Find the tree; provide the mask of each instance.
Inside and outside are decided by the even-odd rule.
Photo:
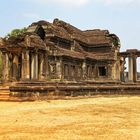
[[[11,31],[11,32],[7,34],[5,38],[7,39],[11,37],[16,37],[26,32],[27,30],[27,28],[23,27],[25,28],[19,29],[15,29]]]

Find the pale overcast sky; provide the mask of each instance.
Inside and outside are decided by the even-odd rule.
[[[83,30],[88,29],[94,29],[98,28],[103,29],[108,29],[112,33],[117,34],[120,38],[122,46],[121,50],[125,50],[131,48],[140,49],[139,41],[140,41],[140,0],[2,0],[0,6],[0,36],[4,36],[14,28],[21,28],[29,25],[33,22],[40,20],[44,20],[51,21],[55,18],[58,18],[67,22]]]

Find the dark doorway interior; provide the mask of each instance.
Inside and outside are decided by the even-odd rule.
[[[107,68],[104,66],[100,66],[99,69],[99,76],[107,76]]]
[[[45,38],[45,32],[43,28],[41,27],[43,26],[38,26],[35,32],[39,35],[42,40],[46,39]]]

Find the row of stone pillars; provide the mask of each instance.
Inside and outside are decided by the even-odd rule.
[[[44,80],[45,76],[46,76],[45,71],[46,71],[45,58],[46,58],[44,54],[43,56],[43,54],[39,56],[38,53],[31,53],[30,55],[29,51],[25,51],[27,52],[23,52],[22,55],[22,75],[21,79],[24,80]]]
[[[21,60],[20,60],[18,55],[15,55],[12,61],[12,72],[13,74],[10,73],[11,66],[9,56],[7,52],[3,52],[2,54],[3,66],[3,81],[9,81],[11,74],[16,80],[16,75],[20,73],[18,72],[21,72],[20,76],[20,80],[44,80],[45,76],[46,76],[45,71],[46,71],[45,54],[39,55],[37,54],[39,53],[30,53],[30,51],[24,51],[26,52],[22,52],[21,56]],[[21,63],[20,71],[18,71],[19,69],[19,63]],[[16,65],[16,67],[13,66]],[[19,62],[20,61],[22,62]]]

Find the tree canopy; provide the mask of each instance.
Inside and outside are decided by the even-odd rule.
[[[14,37],[16,37],[27,31],[27,28],[23,27],[25,28],[19,29],[15,29],[11,31],[11,32],[7,34],[5,38]]]

